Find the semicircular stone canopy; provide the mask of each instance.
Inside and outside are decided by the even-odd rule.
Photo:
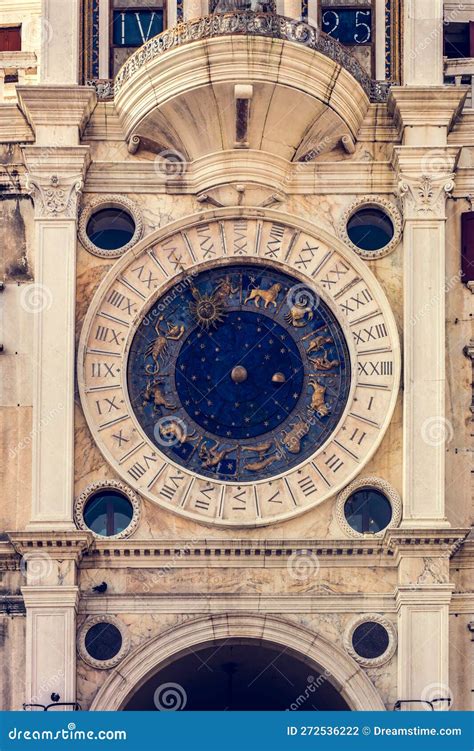
[[[269,34],[223,32],[214,36],[196,33],[194,38],[169,37],[176,29],[152,39],[128,61],[118,74],[115,85],[115,105],[127,138],[137,137],[152,150],[159,153],[174,149],[188,162],[213,153],[242,148],[265,152],[289,161],[306,160],[330,150],[345,136],[354,141],[369,105],[366,81],[358,74],[357,63],[351,72],[338,61],[318,50],[309,38],[288,39]],[[308,32],[319,34],[317,30],[302,24]],[[239,100],[247,103],[239,111]]]

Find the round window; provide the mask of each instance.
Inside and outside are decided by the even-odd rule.
[[[122,635],[119,629],[114,624],[105,622],[95,624],[88,629],[86,633],[84,642],[86,650],[89,656],[98,661],[105,661],[113,659],[119,652],[122,647]]]
[[[344,515],[347,522],[352,529],[357,532],[362,534],[377,533],[386,528],[390,523],[392,519],[392,507],[390,502],[383,492],[374,488],[360,488],[351,494],[344,503]]]
[[[381,656],[387,651],[390,641],[389,633],[382,624],[372,621],[365,621],[356,627],[352,634],[352,646],[355,652],[362,658],[370,660],[375,659]]]
[[[358,248],[364,251],[378,251],[388,245],[394,236],[395,231],[393,223],[388,214],[379,208],[375,207],[365,207],[357,210],[348,220],[346,230],[350,241]]]
[[[116,250],[125,246],[131,241],[135,233],[136,227],[135,222],[131,215],[122,208],[111,207],[100,209],[91,215],[87,223],[86,232],[87,236],[92,244],[97,247],[104,250]]]
[[[134,512],[133,505],[127,497],[121,493],[113,489],[104,489],[93,493],[88,500],[84,508],[83,516],[86,526],[96,534],[102,536],[109,537],[117,535],[124,531],[130,525]]]

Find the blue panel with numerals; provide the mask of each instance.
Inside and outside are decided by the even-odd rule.
[[[346,405],[350,384],[350,359],[344,335],[333,313],[313,288],[274,267],[248,263],[210,268],[193,277],[184,277],[158,299],[139,326],[131,345],[128,361],[128,390],[133,409],[143,429],[152,442],[174,462],[207,477],[244,482],[275,476],[301,463],[326,441],[338,423]]]
[[[372,10],[369,8],[362,8],[326,7],[322,6],[322,30],[340,42],[345,45],[366,45],[372,43]]]
[[[140,46],[150,39],[163,31],[163,8],[159,8],[152,10],[120,10],[114,11],[113,18],[113,42],[114,46],[130,47],[136,47]]]

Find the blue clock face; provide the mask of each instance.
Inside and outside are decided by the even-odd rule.
[[[127,370],[129,397],[134,411],[145,433],[170,460],[205,477],[230,482],[252,482],[284,473],[311,456],[329,437],[339,422],[347,401],[350,387],[350,359],[345,337],[333,313],[312,287],[272,266],[247,263],[209,268],[192,277],[183,276],[157,300],[138,328],[130,347]]]

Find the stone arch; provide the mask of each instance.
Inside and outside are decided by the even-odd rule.
[[[122,709],[132,694],[149,678],[160,669],[198,646],[212,645],[218,641],[228,639],[258,642],[285,648],[327,674],[328,679],[353,710],[386,710],[382,699],[362,668],[349,655],[320,635],[294,622],[275,616],[244,613],[210,615],[189,620],[159,635],[135,649],[112,673],[97,694],[90,708],[94,711],[110,711]]]

